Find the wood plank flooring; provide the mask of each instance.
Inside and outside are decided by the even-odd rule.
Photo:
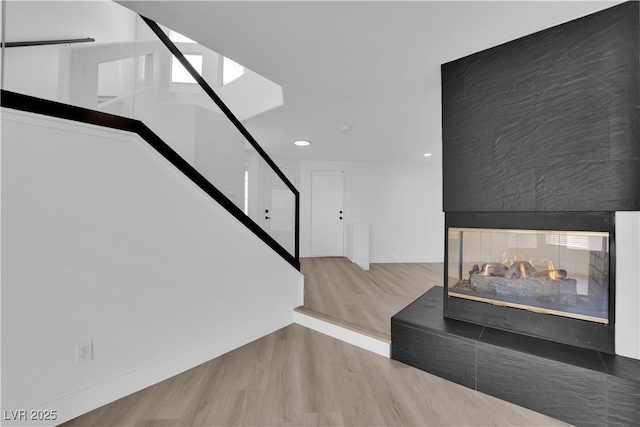
[[[125,426],[136,427],[169,426],[462,426],[565,426],[562,422],[458,385],[429,374],[297,325],[292,325],[193,369],[65,423],[65,427],[86,426]]]
[[[329,258],[301,258],[301,270],[305,278],[305,309],[326,315],[390,337],[390,318],[435,285],[441,285],[443,280],[443,263],[420,263],[370,264],[370,271],[365,271],[345,258],[337,257]]]

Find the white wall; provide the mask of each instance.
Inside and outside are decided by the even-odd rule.
[[[136,14],[111,1],[6,1],[6,42],[86,38],[91,37],[97,41],[92,44],[131,41],[135,40]],[[59,79],[64,77],[65,68],[60,62],[59,53],[70,48],[60,45],[21,47],[5,49],[5,64],[4,89],[57,100],[59,96]],[[86,73],[95,70],[81,70]]]
[[[93,38],[99,43],[131,41],[135,39],[135,30],[136,14],[130,10],[109,0],[61,1],[53,1],[47,0],[35,1],[8,0],[6,10],[6,42],[61,39]]]
[[[302,276],[138,138],[126,133],[2,110],[2,294],[2,409],[57,409],[58,423],[176,374],[291,323],[302,296]],[[85,341],[93,341],[94,361],[79,365],[75,363],[75,345]]]
[[[197,106],[189,104],[159,103],[155,102],[135,102],[135,119],[139,120],[147,126],[185,160],[193,166],[195,164],[196,148],[196,112]]]
[[[615,345],[617,354],[636,359],[640,359],[640,212],[617,212],[615,217],[616,258],[616,324]]]
[[[217,88],[216,92],[227,106],[239,120],[243,121],[271,110],[283,105],[284,101],[282,87],[271,81],[250,70],[246,69],[244,75],[226,85]]]
[[[61,77],[60,66],[60,58],[61,50],[68,49],[63,46],[36,46],[21,48],[10,48],[4,49],[4,70],[3,89],[15,92],[27,94],[53,100],[59,100],[60,94],[60,88],[59,81]]]
[[[134,90],[134,81],[133,77],[136,69],[136,61],[134,57],[100,63],[98,67],[98,96],[116,97],[125,96],[131,96]]]
[[[221,112],[207,109],[195,104],[144,102],[137,101],[135,105],[135,117],[146,125],[217,188],[242,209],[244,202],[245,141],[244,137]]]
[[[344,210],[345,238],[347,225],[361,223],[370,225],[370,259],[371,263],[404,262],[442,262],[444,258],[444,215],[442,211],[442,173],[440,164],[430,163],[427,159],[426,163],[379,163],[355,162],[301,161],[300,166],[300,253],[302,257],[311,256],[311,171],[316,170],[344,170]]]
[[[244,208],[244,177],[246,152],[245,147],[246,141],[244,137],[230,121],[221,113],[206,109],[195,105],[196,118],[195,125],[195,168],[219,190],[223,193],[240,208]]]

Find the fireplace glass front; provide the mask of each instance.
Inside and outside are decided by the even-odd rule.
[[[522,309],[537,313],[554,315],[604,324],[609,324],[609,232],[496,229],[449,227],[448,232],[447,284],[449,297],[468,299],[500,306]]]

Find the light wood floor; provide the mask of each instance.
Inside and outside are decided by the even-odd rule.
[[[68,422],[63,426],[121,426],[140,427],[163,426],[348,426],[559,426],[566,424],[548,417],[480,393],[297,325],[292,325],[186,372]]]
[[[443,263],[418,263],[370,264],[370,271],[365,271],[345,258],[335,257],[333,258],[301,258],[301,270],[305,279],[305,309],[335,318],[339,322],[341,320],[378,333],[390,339],[390,318],[435,285],[443,285]]]

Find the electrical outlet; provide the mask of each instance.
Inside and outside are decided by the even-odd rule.
[[[92,360],[93,356],[92,341],[81,343],[76,345],[76,364],[80,364],[88,362]]]

